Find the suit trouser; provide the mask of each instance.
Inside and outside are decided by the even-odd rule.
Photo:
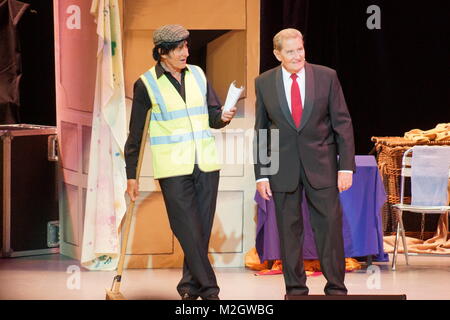
[[[308,294],[309,290],[306,285],[306,276],[303,263],[304,228],[301,208],[302,194],[304,189],[310,214],[310,220],[314,235],[322,272],[327,280],[325,294],[346,294],[347,290],[344,284],[345,272],[345,260],[342,230],[342,211],[340,205],[338,188],[335,186],[323,189],[314,189],[309,183],[302,168],[299,185],[294,192],[273,192],[276,211],[276,216],[280,239],[281,258],[283,263],[283,271],[287,295],[301,295]]]
[[[216,206],[217,194],[219,179],[219,171],[209,172],[204,172],[200,171],[196,163],[192,174],[181,176],[159,179],[160,184],[168,214],[169,222],[172,230],[180,243],[184,253],[183,276],[177,287],[178,292],[182,295],[188,293],[205,297],[212,294],[219,294],[219,289],[213,269],[208,258],[208,250],[209,242]]]

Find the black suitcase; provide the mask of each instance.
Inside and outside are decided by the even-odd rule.
[[[56,127],[24,124],[16,125],[0,125],[0,134],[1,140],[0,155],[1,161],[0,176],[2,181],[0,189],[2,208],[2,213],[0,221],[0,231],[2,243],[1,257],[13,257],[55,253],[59,252],[58,202],[57,185]]]

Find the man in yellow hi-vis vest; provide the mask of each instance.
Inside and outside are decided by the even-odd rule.
[[[216,205],[220,166],[217,158],[215,144],[210,128],[221,128],[227,125],[235,115],[236,108],[232,108],[229,112],[224,112],[216,94],[207,81],[203,71],[197,66],[187,64],[188,51],[187,40],[190,33],[181,25],[165,25],[154,31],[153,39],[154,44],[153,57],[157,62],[156,66],[144,73],[134,84],[134,93],[128,138],[125,147],[126,168],[128,181],[127,192],[131,199],[135,200],[138,194],[138,186],[136,180],[136,166],[145,122],[147,111],[151,108],[151,120],[148,128],[152,153],[154,177],[159,180],[167,211],[171,228],[181,245],[185,255],[182,278],[177,287],[178,292],[183,300],[195,300],[199,297],[208,300],[218,300],[219,289],[213,269],[208,259],[208,247]]]

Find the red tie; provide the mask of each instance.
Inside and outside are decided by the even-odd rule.
[[[299,86],[297,82],[297,74],[293,73],[295,74],[291,74],[292,83],[291,90],[291,110],[293,119],[297,129],[300,125],[302,114],[302,109],[303,111],[301,96]]]

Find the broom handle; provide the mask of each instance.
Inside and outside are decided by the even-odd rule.
[[[128,240],[129,233],[131,225],[132,216],[135,203],[132,199],[125,214],[125,219],[123,227],[123,236],[120,255],[118,265],[117,271],[117,275],[114,277],[112,289],[111,290],[116,293],[120,291],[120,287],[121,279],[125,257]],[[142,163],[148,132],[148,128],[150,120],[151,109],[149,109],[146,115],[145,125],[144,125],[139,153],[137,166],[136,177],[136,182],[138,186],[139,179]]]

